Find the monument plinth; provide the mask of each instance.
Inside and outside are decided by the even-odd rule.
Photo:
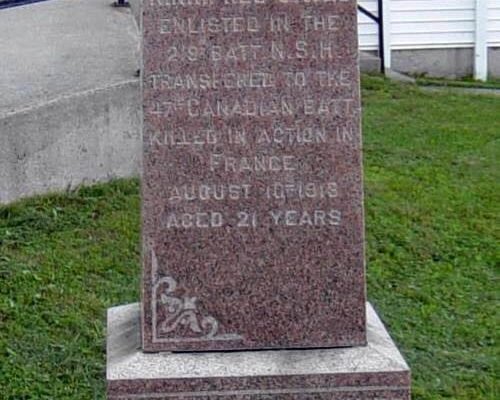
[[[141,350],[139,308],[137,303],[108,310],[108,364],[107,368],[108,388],[108,400],[152,399],[184,400],[323,400],[410,400],[410,375],[407,365],[371,306],[367,306],[367,345],[344,348],[219,352],[170,352],[146,353]]]
[[[110,309],[108,325],[108,388],[110,399],[132,398],[337,399],[408,399],[409,371],[372,310],[368,308],[368,338],[364,264],[364,238],[359,79],[356,6],[355,0],[145,0],[143,7],[143,65],[144,145],[142,193],[143,275],[141,313],[141,351],[137,350],[136,307]],[[132,336],[128,347],[122,331]],[[384,347],[387,352],[382,363],[380,352]],[[235,353],[212,353],[223,349]]]

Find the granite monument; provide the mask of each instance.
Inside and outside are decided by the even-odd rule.
[[[112,308],[108,314],[108,395],[110,399],[160,398],[171,399],[407,399],[409,395],[409,370],[372,308],[366,305],[364,266],[364,238],[359,79],[356,6],[355,0],[145,0],[143,6],[143,77],[144,147],[142,195],[143,275],[141,304]]]

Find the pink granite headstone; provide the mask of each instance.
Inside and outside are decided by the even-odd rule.
[[[108,309],[107,340],[107,399],[112,400],[136,399],[333,400],[410,400],[410,370],[371,306],[365,304],[360,114],[356,5],[355,0],[144,0],[144,63],[143,290],[142,303]]]
[[[142,318],[142,338],[144,352],[335,347],[366,344],[363,209],[356,0],[145,0],[143,13],[144,35],[143,95],[144,99],[143,246],[144,255]]]

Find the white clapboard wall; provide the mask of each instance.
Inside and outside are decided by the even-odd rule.
[[[500,0],[488,0],[488,42],[489,46],[494,47],[500,47]]]
[[[475,43],[476,25],[476,0],[384,0],[384,4],[389,6],[390,21],[385,29],[389,28],[390,46],[393,50],[473,47]],[[500,0],[484,0],[483,4],[487,7],[487,39],[489,47],[500,47]],[[377,25],[361,13],[358,13],[359,21],[360,46],[362,50],[376,50],[378,41]],[[377,0],[359,0],[360,5],[377,14]]]

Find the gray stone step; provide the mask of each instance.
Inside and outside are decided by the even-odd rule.
[[[25,196],[73,187],[84,182],[137,174],[140,163],[140,114],[139,81],[136,74],[138,68],[139,40],[137,25],[129,9],[112,8],[109,0],[52,0],[24,6],[0,10],[0,94],[0,203],[5,203]]]

